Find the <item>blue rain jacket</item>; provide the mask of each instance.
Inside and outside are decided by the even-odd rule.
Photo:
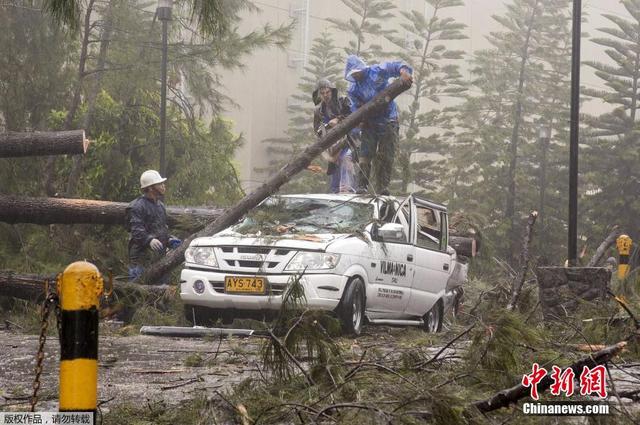
[[[355,55],[349,55],[347,59],[345,70],[345,79],[350,82],[347,93],[351,103],[351,111],[353,112],[359,108],[388,86],[390,78],[399,77],[401,68],[405,68],[412,74],[412,68],[400,61],[394,61],[368,66],[362,59]],[[385,110],[368,118],[368,124],[377,125],[384,124],[389,121],[398,121],[398,112],[396,103],[392,100]],[[364,78],[358,81],[351,75],[357,71],[363,71],[365,74]]]

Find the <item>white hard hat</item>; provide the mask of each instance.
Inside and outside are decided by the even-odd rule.
[[[162,183],[168,179],[162,177],[158,171],[154,170],[148,170],[143,172],[140,178],[140,188],[143,189],[156,184]]]

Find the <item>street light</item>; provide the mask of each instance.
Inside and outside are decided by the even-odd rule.
[[[571,80],[571,100],[570,123],[570,144],[569,167],[569,206],[568,229],[568,260],[569,266],[576,266],[577,260],[577,223],[578,201],[577,195],[578,177],[579,126],[580,65],[581,23],[582,0],[573,0],[572,33],[572,57]]]
[[[173,0],[158,0],[156,13],[158,18],[162,23],[162,51],[161,74],[161,97],[160,120],[160,174],[166,177],[165,144],[166,146],[166,98],[167,76],[167,64],[168,42],[168,24],[171,19]]]

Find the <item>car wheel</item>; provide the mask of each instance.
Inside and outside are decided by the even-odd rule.
[[[361,334],[364,321],[365,303],[365,289],[363,281],[359,278],[354,278],[349,284],[346,289],[341,302],[340,317],[344,333],[350,335],[357,336]]]
[[[188,305],[184,305],[184,316],[187,322],[188,323],[193,326],[211,326],[215,325],[219,317],[216,310],[200,306]]]
[[[423,317],[423,326],[425,331],[429,333],[436,333],[441,331],[443,314],[442,302],[438,301]]]

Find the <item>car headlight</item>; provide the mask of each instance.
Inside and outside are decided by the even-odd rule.
[[[313,270],[332,269],[336,267],[340,258],[340,254],[334,254],[315,252],[300,251],[294,256],[286,267],[284,271],[302,271],[306,269],[309,270]]]
[[[215,255],[213,247],[188,247],[185,252],[185,261],[188,263],[193,263],[213,267],[218,267],[218,263]]]

